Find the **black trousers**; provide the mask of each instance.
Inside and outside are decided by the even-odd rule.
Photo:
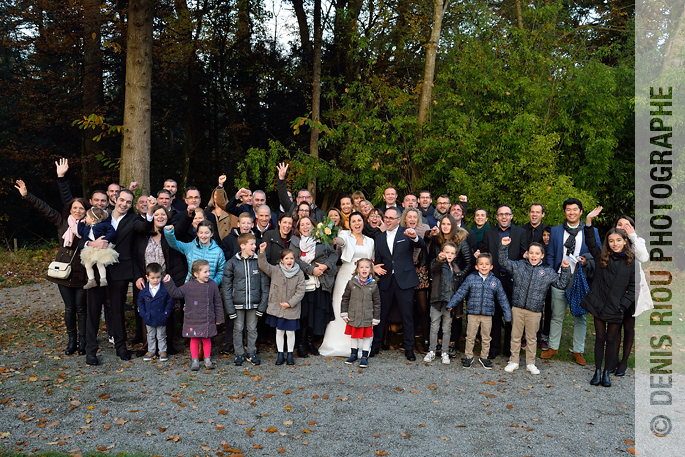
[[[405,350],[413,350],[415,338],[414,334],[413,307],[414,288],[405,289],[401,289],[393,275],[391,279],[390,287],[386,291],[380,290],[381,302],[381,317],[379,325],[374,327],[374,334],[372,350],[378,350],[384,335],[385,324],[387,320],[388,314],[393,304],[396,303],[400,312],[402,318],[403,332],[403,343]]]
[[[115,348],[118,355],[126,350],[126,340],[127,338],[125,324],[125,310],[124,308],[127,290],[130,280],[108,280],[108,288],[112,318],[112,334],[115,340]]]
[[[68,337],[80,337],[85,338],[86,332],[87,307],[86,294],[86,290],[74,287],[69,287],[62,285],[57,285],[65,306],[65,311],[64,316]]]
[[[511,322],[507,323],[504,322],[504,316],[501,307],[498,303],[495,307],[495,314],[492,321],[490,352],[488,358],[493,360],[498,354],[502,353],[505,357],[509,357],[511,353],[510,347],[512,327]],[[513,290],[513,281],[510,275],[505,272],[500,272],[495,274],[501,282],[510,304]],[[502,340],[502,329],[504,329],[504,340]]]

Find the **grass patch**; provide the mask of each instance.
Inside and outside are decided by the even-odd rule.
[[[8,288],[31,284],[45,280],[46,270],[51,261],[55,258],[58,248],[55,243],[23,248],[16,251],[4,250],[0,251],[0,265],[2,265],[0,272],[0,288]]]

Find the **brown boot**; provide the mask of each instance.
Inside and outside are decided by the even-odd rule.
[[[558,351],[550,348],[545,351],[541,353],[540,357],[543,359],[549,359],[551,358],[558,353]]]
[[[575,362],[579,365],[584,366],[586,365],[586,361],[584,358],[582,353],[574,353],[576,352],[573,353],[575,360]]]

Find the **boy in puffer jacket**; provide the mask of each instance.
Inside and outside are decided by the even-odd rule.
[[[255,365],[259,365],[260,361],[256,354],[257,326],[258,319],[267,310],[269,290],[269,279],[259,268],[256,252],[256,237],[251,233],[241,233],[237,239],[240,251],[228,260],[224,267],[223,280],[221,288],[225,310],[229,318],[234,320],[233,335],[233,342],[236,356],[235,363],[238,366],[242,365],[244,358],[243,329],[247,329],[247,360]]]
[[[467,332],[465,348],[465,356],[461,361],[464,368],[472,367],[473,360],[473,350],[476,336],[480,326],[481,343],[481,356],[479,360],[484,369],[492,369],[493,364],[487,357],[489,353],[491,339],[490,334],[492,327],[492,317],[495,313],[495,300],[502,309],[506,323],[511,321],[511,309],[505,293],[501,283],[491,272],[493,268],[492,257],[490,253],[480,253],[476,261],[476,272],[468,276],[448,303],[446,308],[450,310],[467,297],[466,310],[468,315]]]
[[[535,363],[535,358],[537,347],[537,332],[539,328],[541,315],[547,293],[551,286],[565,290],[571,277],[569,263],[564,259],[561,264],[561,275],[557,274],[552,268],[543,262],[545,253],[542,244],[535,242],[531,243],[527,252],[529,258],[512,262],[508,257],[508,246],[511,241],[509,237],[504,237],[499,248],[499,257],[501,266],[513,277],[512,312],[513,317],[512,324],[511,356],[505,371],[512,374],[519,366],[521,340],[524,330],[526,335],[526,370],[535,375],[541,374]]]

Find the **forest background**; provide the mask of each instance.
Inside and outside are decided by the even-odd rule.
[[[562,222],[561,202],[571,196],[580,198],[588,210],[598,203],[605,207],[604,224],[611,224],[620,213],[634,214],[634,2],[627,0],[461,0],[228,0],[121,1],[99,0],[0,0],[0,154],[2,161],[0,196],[0,237],[25,241],[54,237],[54,230],[20,199],[12,182],[24,178],[30,191],[59,208],[54,160],[69,157],[71,168],[67,177],[78,195],[117,181],[142,180],[145,190],[157,191],[168,176],[177,179],[180,189],[192,184],[200,188],[205,205],[220,173],[227,173],[229,193],[242,186],[275,190],[276,162],[290,161],[289,188],[313,187],[319,207],[335,206],[338,196],[360,189],[379,206],[385,186],[395,186],[400,196],[427,188],[434,194],[469,195],[469,222],[476,206],[493,210],[500,201],[511,204],[517,225],[527,222],[527,206],[536,200],[547,205],[547,224]],[[127,52],[134,47],[127,30],[134,7],[147,10],[152,32],[149,170],[123,171],[121,126],[124,122]],[[83,129],[73,122],[90,117],[91,128]]]

